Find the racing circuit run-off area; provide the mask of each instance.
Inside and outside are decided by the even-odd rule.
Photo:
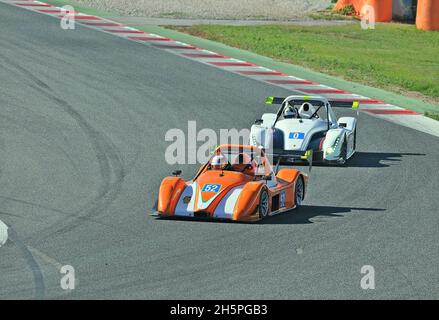
[[[327,300],[322,308],[306,306],[308,312],[327,309],[332,300],[438,300],[439,186],[439,86],[438,8],[435,1],[306,1],[198,1],[0,0],[0,300],[126,300],[141,300],[146,310],[158,311],[162,318],[271,317],[295,310],[302,300]]]

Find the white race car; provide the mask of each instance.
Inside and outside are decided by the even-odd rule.
[[[308,150],[313,150],[313,161],[343,164],[354,155],[356,148],[356,131],[357,119],[353,117],[343,117],[337,120],[335,114],[326,98],[318,96],[290,96],[286,98],[267,97],[266,104],[280,104],[281,106],[277,113],[266,113],[251,126],[250,141],[251,145],[262,147],[266,150],[271,150],[273,154],[286,154],[290,152],[304,152]],[[358,103],[354,102],[353,109],[358,109]]]

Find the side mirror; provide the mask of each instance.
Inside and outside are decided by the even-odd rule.
[[[255,124],[259,125],[263,123],[263,120],[261,119],[256,119],[254,123]]]
[[[266,175],[262,177],[262,179],[268,181],[272,180],[272,174],[268,174],[270,175]]]
[[[173,171],[172,174],[177,177],[181,175],[182,171],[180,170],[175,170],[177,171]]]

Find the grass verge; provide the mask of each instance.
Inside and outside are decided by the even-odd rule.
[[[414,25],[396,24],[379,24],[374,30],[362,30],[359,24],[337,26],[290,26],[280,25],[258,26],[238,26],[198,25],[190,27],[169,27],[179,31],[246,50],[284,62],[302,66],[320,72],[340,77],[352,81],[392,91],[434,103],[439,103],[439,32],[428,32],[417,30]]]
[[[359,94],[368,96],[375,99],[381,100],[421,113],[429,112],[434,114],[438,113],[439,107],[438,99],[431,101],[431,97],[426,98],[421,94],[414,92],[409,95],[404,92],[400,94],[394,92],[387,91],[348,80],[318,72],[312,70],[295,64],[289,64],[245,50],[234,48],[221,43],[194,36],[171,29],[158,26],[146,25],[133,26],[145,31],[158,34],[223,54],[251,62],[293,75]],[[73,5],[79,11],[90,14],[95,14],[104,17],[110,17],[117,21],[117,14],[101,11],[96,9],[83,6],[77,6],[77,2],[70,0],[45,0],[45,2],[60,6],[68,4]],[[436,65],[436,75],[437,73],[437,63]]]
[[[353,8],[352,6],[347,6],[342,9],[343,10],[335,11],[333,9],[337,1],[333,0],[330,5],[326,9],[317,11],[308,15],[311,18],[315,20],[358,20],[358,18],[354,15]]]
[[[439,121],[439,113],[427,112],[426,111],[424,115],[435,120]]]

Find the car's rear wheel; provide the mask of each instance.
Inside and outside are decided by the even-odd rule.
[[[302,206],[301,205],[304,198],[304,185],[302,177],[299,176],[299,177],[296,182],[295,189],[295,203],[296,207]]]
[[[259,204],[259,214],[261,219],[263,219],[267,217],[268,216],[269,208],[269,196],[267,190],[263,189],[261,192]]]

